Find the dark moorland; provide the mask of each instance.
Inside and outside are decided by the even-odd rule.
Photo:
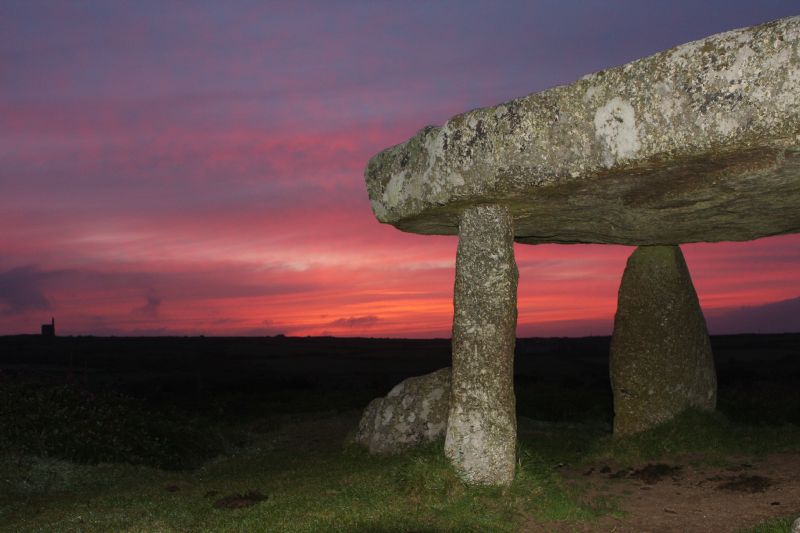
[[[131,522],[132,530],[235,530],[250,516],[261,530],[349,530],[424,531],[500,528],[500,530],[579,530],[637,527],[637,513],[653,513],[627,502],[630,486],[615,491],[613,481],[657,485],[636,472],[665,472],[679,486],[700,465],[750,464],[741,454],[765,457],[765,466],[774,453],[793,453],[796,458],[800,433],[800,334],[712,336],[719,381],[719,414],[690,414],[674,426],[624,445],[608,437],[613,413],[608,379],[608,338],[519,339],[516,354],[516,396],[520,424],[520,472],[510,497],[459,486],[433,446],[409,458],[373,459],[345,444],[361,410],[373,397],[382,396],[398,381],[449,365],[449,340],[346,339],[346,338],[151,338],[0,336],[0,524],[11,524],[12,530],[59,529],[101,531]],[[800,510],[800,488],[783,487],[781,495],[765,495],[778,482],[754,471],[740,479],[703,473],[695,485],[755,483],[753,492],[771,500],[722,530],[739,531],[773,517],[785,528],[788,519]],[[301,484],[332,498],[304,504]],[[666,521],[679,514],[680,501],[658,503]],[[366,487],[371,494],[339,493],[341,483]],[[414,499],[430,491],[430,515]],[[249,470],[267,472],[270,481],[254,478]],[[168,498],[191,495],[195,499],[178,504]],[[653,522],[668,530],[685,522]],[[372,471],[394,472],[387,481]],[[224,473],[214,474],[214,465],[225,465]],[[389,502],[398,509],[395,515],[385,509]]]
[[[226,416],[244,416],[264,404],[286,412],[363,407],[373,397],[384,395],[395,384],[408,377],[424,374],[449,365],[450,343],[448,339],[418,340],[315,337],[304,338],[282,337],[248,338],[182,337],[127,338],[123,337],[57,337],[52,339],[25,335],[0,337],[0,376],[5,380],[71,383],[93,392],[114,391],[152,403],[200,412],[214,404],[227,406]],[[608,337],[518,339],[515,362],[518,411],[521,416],[550,421],[587,420],[610,423],[612,416],[611,394],[608,376]],[[733,335],[712,337],[719,382],[719,409],[734,420],[770,423],[787,422],[800,424],[800,409],[793,411],[772,402],[792,401],[800,378],[800,334],[777,335]]]

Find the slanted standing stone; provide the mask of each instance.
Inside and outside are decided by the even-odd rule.
[[[506,208],[495,204],[466,208],[460,217],[454,300],[454,317],[452,346],[453,370],[449,415],[444,451],[464,481],[475,484],[502,485],[511,484],[514,474],[516,438],[515,400],[513,386],[513,363],[516,321],[516,298],[518,274],[513,252],[513,222]]]
[[[435,440],[444,436],[447,421],[451,376],[451,369],[447,367],[426,375],[406,379],[397,385],[384,397],[375,399],[367,406],[361,419],[355,441],[367,447],[372,454],[392,454],[404,451],[414,446]]]
[[[705,321],[682,252],[678,246],[644,246],[636,249],[629,259],[621,282],[610,355],[610,374],[614,400],[614,435],[621,436],[637,433],[668,420],[689,407],[712,411],[716,404],[716,377],[713,357]]]

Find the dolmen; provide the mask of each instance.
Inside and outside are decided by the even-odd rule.
[[[440,127],[427,126],[407,141],[378,153],[369,162],[364,176],[373,212],[379,221],[416,234],[458,235],[452,338],[452,369],[444,451],[460,476],[471,484],[504,485],[512,482],[515,465],[516,429],[513,377],[518,273],[512,243],[600,243],[636,246],[622,277],[610,356],[616,435],[633,434],[668,420],[689,406],[712,411],[716,402],[716,376],[706,325],[679,244],[693,242],[744,241],[771,235],[800,232],[800,17],[790,17],[753,27],[721,33],[613,68],[588,75],[575,82],[453,117]]]

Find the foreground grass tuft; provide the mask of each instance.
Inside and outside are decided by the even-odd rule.
[[[740,532],[741,533],[786,533],[790,532],[794,521],[800,516],[796,514],[789,517],[785,517],[769,520],[752,528],[749,528]]]
[[[752,454],[759,455],[769,452],[796,450],[800,439],[800,427],[789,424],[778,426],[749,426],[733,424],[720,412],[705,412],[689,409],[671,421],[641,433],[620,439],[607,435],[597,440],[587,456],[593,459],[614,459],[620,462],[632,464],[671,455],[688,454],[699,454],[709,461],[723,461],[732,454]]]
[[[0,472],[8,484],[0,497],[0,523],[7,524],[15,531],[57,530],[62,531],[174,531],[197,530],[220,531],[516,531],[520,524],[532,517],[549,520],[589,520],[600,511],[580,505],[562,486],[549,461],[522,445],[516,480],[509,488],[471,487],[461,482],[443,455],[441,441],[399,456],[373,457],[360,447],[343,445],[345,434],[357,418],[357,413],[314,415],[266,434],[238,452],[216,458],[196,470],[175,472],[127,465],[77,465],[70,462],[6,456],[0,463]],[[321,433],[337,432],[343,438],[315,444],[312,439]],[[217,502],[249,499],[246,506],[222,505]]]

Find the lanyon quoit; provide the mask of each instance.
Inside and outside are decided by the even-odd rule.
[[[513,365],[515,338],[517,273],[512,243],[605,243],[638,246],[629,260],[621,283],[610,356],[616,435],[635,433],[667,420],[689,406],[710,410],[716,405],[716,376],[705,322],[679,244],[690,242],[743,241],[776,234],[800,232],[800,17],[790,17],[758,26],[718,34],[617,67],[591,74],[573,83],[453,117],[440,127],[425,127],[407,141],[372,157],[364,174],[372,208],[379,221],[413,233],[458,235],[449,411],[445,433],[445,453],[466,482],[503,486],[513,481],[516,437]]]

